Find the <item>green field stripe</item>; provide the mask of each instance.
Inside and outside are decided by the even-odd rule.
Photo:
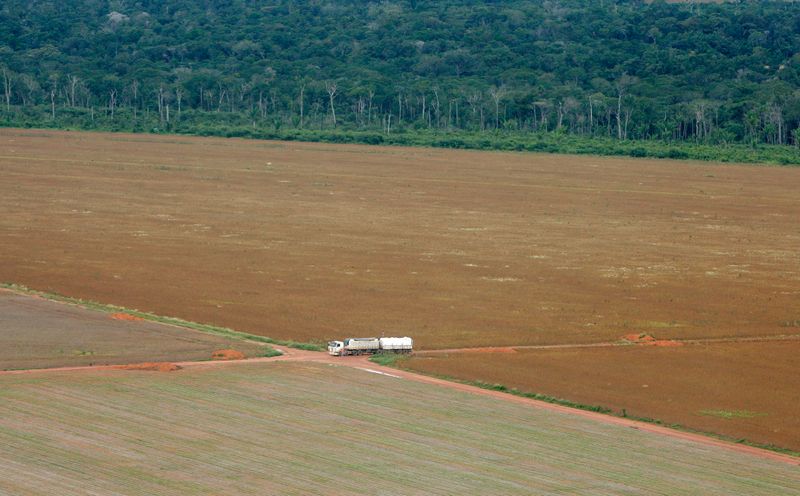
[[[85,494],[86,487],[103,494],[442,494],[616,494],[800,495],[800,473],[796,467],[722,449],[452,390],[325,364],[277,362],[162,373],[113,370],[76,373],[48,373],[34,380],[24,376],[0,376],[0,468],[8,468],[0,490],[15,494]]]

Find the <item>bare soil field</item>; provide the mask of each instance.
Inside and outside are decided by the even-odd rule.
[[[139,320],[123,313],[103,313],[43,299],[14,293],[0,289],[0,370],[63,367],[108,364],[127,364],[137,362],[158,362],[180,360],[211,360],[213,351],[233,347],[255,357],[264,349],[259,345],[212,335],[174,326]]]
[[[784,323],[800,319],[800,203],[795,195],[800,169],[603,158],[290,143],[180,137],[2,130],[0,135],[0,280],[218,325],[272,337],[304,340],[386,332],[415,335],[421,348],[578,342],[613,339],[627,332],[656,330],[662,338],[785,333]]]
[[[168,136],[76,133],[1,129],[0,140],[0,281],[274,337],[301,341],[383,334],[412,335],[420,349],[608,342],[630,333],[651,333],[662,339],[771,336],[796,333],[800,320],[800,204],[797,200],[798,169],[633,159],[274,142]],[[797,387],[793,368],[765,378],[764,389]],[[770,358],[762,355],[747,363],[768,369]],[[518,373],[533,377],[540,372],[534,366]],[[503,370],[508,357],[504,354],[494,364]],[[565,389],[551,394],[573,400]],[[733,395],[735,386],[718,384]]]
[[[800,369],[800,340],[695,344],[675,347],[635,346],[537,350],[521,349],[511,353],[468,352],[415,357],[403,362],[403,368],[468,380],[479,380],[492,384],[498,383],[524,391],[532,391],[584,404],[604,406],[621,415],[624,409],[628,416],[656,418],[665,422],[765,444],[771,444],[800,451],[800,427],[797,407],[800,403],[800,388],[794,371]]]
[[[568,414],[536,409],[443,388],[326,364],[277,362],[223,366],[199,366],[168,373],[114,370],[42,373],[0,376],[0,493],[27,495],[42,494],[337,494],[623,494],[800,495],[800,476],[795,466],[591,420]]]

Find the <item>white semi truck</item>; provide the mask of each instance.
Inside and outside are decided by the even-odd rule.
[[[413,346],[413,339],[409,337],[383,337],[379,338],[348,338],[343,341],[330,341],[328,344],[328,351],[330,355],[337,356],[355,355],[372,354],[384,352],[399,353],[411,353]]]

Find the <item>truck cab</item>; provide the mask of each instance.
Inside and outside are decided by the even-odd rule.
[[[336,356],[340,356],[344,354],[344,342],[340,341],[330,341],[328,344],[328,351],[330,355]]]

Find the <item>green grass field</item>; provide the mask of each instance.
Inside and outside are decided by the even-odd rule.
[[[797,467],[734,452],[493,399],[333,365],[279,362],[277,363],[209,365],[168,373],[120,371],[40,372],[0,377],[0,494],[157,494],[162,495],[221,494],[482,494],[611,494],[800,495],[800,474]]]

